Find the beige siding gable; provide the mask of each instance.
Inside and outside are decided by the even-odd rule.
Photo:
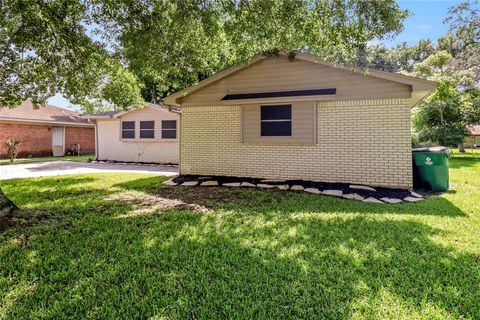
[[[119,122],[124,121],[135,121],[135,140],[147,141],[151,140],[155,141],[160,140],[162,141],[179,140],[180,124],[179,115],[173,113],[166,110],[161,110],[155,107],[151,107],[147,105],[143,108],[137,109],[127,113],[117,118]],[[162,120],[177,120],[177,139],[162,139]],[[154,121],[155,135],[154,139],[139,139],[140,125],[140,121]],[[120,126],[119,127],[118,137],[121,137]],[[133,139],[127,139],[130,141]]]
[[[290,61],[284,56],[278,57],[268,57],[255,63],[248,67],[230,75],[192,93],[181,99],[182,106],[216,105],[235,104],[235,101],[220,101],[227,94],[284,91],[329,88],[337,88],[336,96],[329,99],[342,100],[384,98],[410,98],[412,86],[367,75],[348,71],[299,59]]]

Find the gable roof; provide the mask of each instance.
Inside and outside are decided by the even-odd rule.
[[[471,125],[467,127],[470,135],[480,136],[480,125]]]
[[[313,55],[297,52],[295,55],[295,59],[297,59],[334,68],[343,70],[354,73],[371,76],[377,78],[404,84],[411,86],[413,92],[421,93],[421,98],[433,90],[436,86],[436,82],[410,76],[393,73],[372,69],[366,71],[350,66],[337,66]],[[265,55],[258,54],[245,63],[228,68],[201,81],[197,84],[186,88],[175,93],[169,96],[164,99],[165,103],[172,105],[179,105],[180,99],[216,82],[224,78],[251,66],[267,58]],[[287,54],[282,52],[278,55],[287,56]]]
[[[57,125],[90,126],[88,127],[94,126],[85,119],[82,119],[79,113],[47,104],[38,108],[35,108],[30,100],[25,101],[19,106],[15,108],[0,108],[0,120],[15,122],[23,122],[44,124]]]
[[[84,119],[114,119],[134,111],[140,110],[143,108],[132,108],[132,109],[125,111],[121,110],[119,111],[109,111],[101,112],[93,114],[88,114],[82,115],[83,120]],[[146,102],[144,107],[147,107],[155,109],[163,112],[178,113],[178,112],[162,104],[158,104],[147,103]]]

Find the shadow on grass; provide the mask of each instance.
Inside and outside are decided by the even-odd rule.
[[[113,202],[105,201],[105,197],[116,192],[113,190],[96,187],[99,178],[93,176],[72,176],[65,177],[44,177],[32,179],[15,179],[4,181],[1,185],[7,195],[19,206],[21,210],[32,213],[37,219],[31,219],[22,221],[28,225],[39,222],[38,219],[53,218],[64,220],[70,217],[73,218],[93,212],[100,214],[109,214],[124,210],[130,210],[132,207],[125,203]],[[8,191],[15,190],[11,193]]]
[[[452,168],[458,168],[471,167],[476,165],[480,163],[480,155],[474,154],[463,154],[459,155],[456,155],[452,156],[449,160],[449,167]]]
[[[138,216],[119,220],[112,216],[89,214],[67,230],[52,227],[46,232],[36,235],[33,229],[29,241],[18,241],[14,234],[0,246],[0,288],[3,314],[8,318],[77,318],[81,317],[210,319],[245,318],[268,319],[300,318],[304,319],[379,318],[475,318],[479,316],[479,259],[473,255],[461,253],[435,243],[432,239],[439,232],[417,221],[387,221],[368,217],[345,218],[324,218],[312,215],[301,217],[280,215],[196,214],[183,212],[163,215]]]
[[[389,204],[374,204],[351,200],[340,199],[326,196],[312,195],[301,192],[288,192],[277,190],[267,190],[214,187],[168,187],[161,184],[164,179],[159,177],[149,177],[118,184],[115,186],[128,190],[142,191],[161,198],[175,200],[191,205],[198,205],[213,210],[230,210],[239,212],[258,213],[278,212],[289,213],[295,212],[336,213],[397,214],[429,215],[444,216],[467,216],[464,212],[449,201],[442,197],[434,197],[417,203]]]

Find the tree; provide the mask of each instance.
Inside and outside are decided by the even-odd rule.
[[[448,146],[462,145],[465,136],[468,132],[466,128],[469,124],[475,123],[479,120],[480,106],[478,103],[478,89],[466,87],[465,73],[458,73],[452,65],[453,58],[452,55],[445,51],[440,51],[415,66],[414,74],[426,78],[438,81],[438,85],[433,95],[419,105],[415,114],[413,126],[418,132],[420,141],[437,143],[441,145]]]
[[[366,46],[367,41],[393,35],[402,30],[402,22],[408,12],[399,9],[397,4],[389,0],[335,0],[331,1],[263,0],[236,1],[232,0],[135,0],[129,1],[103,0],[2,0],[0,4],[0,100],[0,106],[16,107],[25,99],[31,99],[36,106],[40,106],[52,95],[59,92],[71,101],[85,106],[91,110],[109,105],[124,109],[142,104],[141,91],[144,87],[144,95],[155,101],[166,92],[182,88],[233,63],[243,60],[258,52],[272,52],[278,49],[310,51],[338,61],[353,60],[358,49]],[[146,91],[141,80],[147,80],[149,85]],[[4,195],[0,193],[3,206]]]
[[[440,82],[434,94],[418,107],[414,119],[413,126],[418,133],[419,140],[425,142],[433,142],[443,146],[454,146],[461,145],[467,132],[465,119],[462,114],[462,106],[463,102],[460,95],[450,83],[444,82]]]
[[[408,13],[400,10],[394,1],[319,1],[307,0],[303,1],[291,0],[276,1],[262,0],[240,1],[225,0],[209,1],[184,0],[140,9],[125,3],[121,4],[114,10],[109,10],[111,18],[116,21],[120,20],[124,31],[121,41],[125,56],[136,75],[146,81],[145,98],[151,98],[153,92],[160,97],[190,85],[222,69],[245,60],[258,53],[269,53],[283,49],[288,51],[297,50],[308,51],[338,62],[355,62],[357,49],[364,48],[367,41],[396,34],[402,27],[402,21]],[[121,19],[119,15],[131,16],[137,9],[145,13],[141,19]]]
[[[472,81],[471,85],[478,87],[480,84],[480,9],[479,2],[477,0],[473,1],[465,1],[449,9],[449,15],[444,22],[450,24],[450,28],[451,40],[456,50],[455,58],[452,64],[456,71],[469,70],[472,76]]]
[[[22,144],[20,143],[22,142],[18,139],[16,138],[12,138],[5,141],[4,140],[4,145],[6,150],[9,157],[10,163],[13,163],[15,160],[17,156],[18,152],[18,145]]]
[[[463,149],[462,144],[467,133],[466,125],[480,123],[480,105],[479,101],[480,87],[480,22],[478,1],[464,2],[449,9],[449,15],[444,23],[450,23],[449,33],[438,40],[437,52],[415,66],[414,74],[439,81],[438,88],[432,96],[420,105],[414,119],[414,126],[419,132],[419,140],[433,142],[448,146],[458,145],[461,151]]]

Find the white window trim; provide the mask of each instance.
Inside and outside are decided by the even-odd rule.
[[[136,121],[131,120],[127,120],[123,121],[123,119],[120,124],[120,136],[121,140],[129,140],[127,141],[135,140],[136,138]],[[133,122],[134,124],[134,128],[132,129],[123,129],[123,123],[126,122]],[[133,131],[134,135],[134,137],[132,138],[124,138],[123,136],[123,132],[125,131]]]
[[[161,135],[161,139],[164,140],[174,140],[178,139],[178,121],[176,120],[170,119],[172,120],[162,120]],[[168,128],[163,128],[163,121],[175,121],[175,127],[174,129]],[[163,136],[163,132],[165,131],[175,131],[175,138],[164,138]]]
[[[139,120],[139,138],[137,139],[144,140],[155,140],[155,121],[153,120]],[[141,126],[141,122],[153,122],[153,128],[151,129],[142,129]],[[141,135],[142,131],[153,131],[153,137],[151,138],[142,138]]]

